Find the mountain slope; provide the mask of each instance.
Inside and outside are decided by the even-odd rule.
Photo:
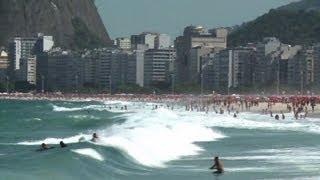
[[[282,10],[299,11],[303,10],[304,11],[310,11],[315,10],[319,11],[320,9],[320,1],[318,0],[302,0],[302,1],[291,3],[287,5],[283,6],[277,9]]]
[[[58,46],[77,49],[78,48],[93,47],[103,45],[107,45],[110,43],[110,39],[94,4],[94,0],[0,0],[0,45],[5,45],[9,38],[16,36],[34,36],[36,33],[41,32],[47,35],[53,35]]]
[[[308,11],[276,10],[271,10],[270,12],[260,17],[253,21],[246,23],[242,25],[230,34],[229,39],[229,46],[234,46],[243,45],[250,42],[254,42],[261,41],[265,37],[275,37],[279,38],[282,42],[294,45],[297,44],[310,44],[316,42],[320,42],[320,11]]]

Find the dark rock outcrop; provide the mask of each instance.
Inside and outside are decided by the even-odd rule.
[[[40,32],[49,35],[53,35],[56,43],[59,46],[76,49],[77,48],[83,48],[88,47],[88,48],[105,45],[109,45],[111,41],[108,35],[105,27],[98,13],[93,0],[0,0],[0,46],[6,44],[11,37],[18,36],[34,36]]]

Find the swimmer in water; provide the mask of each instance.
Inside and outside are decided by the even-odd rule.
[[[62,141],[60,141],[60,147],[63,148],[67,147],[67,145]]]
[[[98,138],[97,134],[95,133],[94,132],[91,140],[93,142],[97,142]]]
[[[49,147],[47,144],[43,143],[42,143],[40,147],[41,148],[36,151],[43,151],[55,148],[53,147]]]
[[[222,174],[224,172],[224,168],[222,163],[219,159],[219,157],[215,157],[214,160],[214,165],[209,169],[214,169],[218,170],[213,173],[217,174]]]
[[[285,117],[285,116],[283,112],[281,112],[282,114],[282,118],[284,121]]]
[[[47,144],[43,143],[41,145],[41,150],[48,150],[49,148],[49,146]]]
[[[237,114],[235,112],[233,116],[235,118],[237,118]]]

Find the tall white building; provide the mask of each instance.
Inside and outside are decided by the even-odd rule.
[[[33,49],[37,40],[37,38],[25,38],[17,37],[13,39],[10,50],[12,54],[13,70],[19,70],[20,68],[20,62],[22,58],[26,58],[26,59],[30,57]]]
[[[169,35],[165,34],[160,34],[156,36],[155,43],[155,48],[158,49],[166,49],[170,47],[171,43],[171,39]]]
[[[36,67],[37,65],[36,56],[31,56],[33,57],[29,57],[27,61],[27,82],[29,82],[31,84],[36,85]]]
[[[154,49],[155,47],[155,42],[157,35],[152,33],[147,33],[145,34],[144,35],[144,41],[145,45],[147,45],[149,49]]]
[[[131,49],[131,39],[126,37],[121,37],[123,38],[117,38],[116,40],[116,44],[118,48],[126,50],[127,49]]]
[[[5,82],[6,80],[6,78],[9,66],[8,54],[4,51],[0,51],[0,82]]]
[[[138,44],[137,49],[134,54],[135,54],[136,60],[136,84],[140,86],[140,87],[144,87],[144,67],[145,59],[144,54],[145,52],[148,48],[148,46],[144,45],[139,45]]]
[[[53,36],[42,36],[43,44],[43,51],[46,52],[47,52],[53,48],[54,44]]]

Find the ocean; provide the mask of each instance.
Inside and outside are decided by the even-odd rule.
[[[215,180],[286,179],[320,179],[320,118],[309,118],[295,121],[291,114],[286,114],[286,120],[277,121],[266,115],[250,113],[240,113],[237,118],[227,114],[222,115],[211,112],[186,112],[183,106],[175,105],[173,110],[165,105],[157,104],[159,108],[154,110],[155,103],[115,101],[97,102],[93,101],[77,102],[0,100],[0,180],[23,180],[66,180],[70,179],[97,180],[204,180],[211,179]],[[219,156],[225,167],[225,173],[217,176],[208,168],[212,165],[214,156]],[[37,151],[41,143],[46,143],[55,148],[45,151]],[[98,141],[94,143],[90,141],[93,133],[97,133],[99,137]],[[58,143],[62,140],[67,144],[68,148],[60,148]],[[128,110],[121,109],[126,105]]]

